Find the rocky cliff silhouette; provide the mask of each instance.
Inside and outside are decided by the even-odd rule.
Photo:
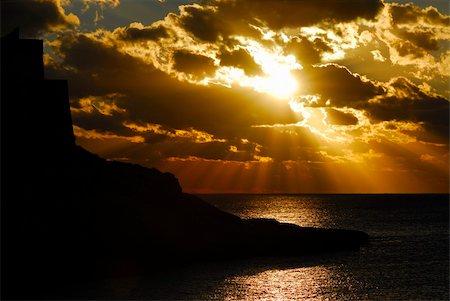
[[[136,165],[105,160],[76,145],[72,125],[66,81],[44,79],[43,52],[43,41],[20,39],[17,30],[1,40],[1,232],[1,261],[2,297],[7,299],[22,298],[47,298],[64,296],[64,285],[74,282],[126,274],[148,273],[159,266],[163,267],[197,261],[248,256],[300,255],[356,249],[369,238],[365,233],[357,231],[304,228],[267,219],[244,220],[211,206],[197,197],[183,192],[176,178],[171,174]]]

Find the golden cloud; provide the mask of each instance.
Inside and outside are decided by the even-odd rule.
[[[63,7],[64,1],[60,0],[32,0],[30,1],[2,1],[2,17],[1,19],[2,35],[7,34],[15,28],[19,28],[23,36],[30,37],[34,37],[49,31],[56,31],[68,28],[72,28],[78,26],[80,23],[79,18],[75,15],[71,13],[67,14],[66,13]]]
[[[147,123],[143,125],[140,125],[128,122],[126,122],[122,125],[136,132],[141,133],[148,132],[160,135],[163,135],[170,138],[175,138],[188,139],[195,143],[225,142],[225,139],[219,139],[208,133],[203,131],[196,130],[192,128],[188,129],[165,129],[161,124],[155,124]]]

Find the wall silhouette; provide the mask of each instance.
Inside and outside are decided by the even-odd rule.
[[[70,111],[67,81],[63,80],[50,80],[44,79],[43,49],[43,40],[20,39],[18,29],[1,39],[1,53],[2,91],[2,138],[11,139],[14,144],[24,145],[37,142],[41,148],[56,149],[74,145],[75,140],[72,128],[72,123]],[[33,144],[28,146],[32,148]]]

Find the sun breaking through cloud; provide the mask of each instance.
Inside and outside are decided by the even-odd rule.
[[[187,190],[194,192],[448,192],[448,168],[450,45],[450,14],[441,7],[425,6],[418,0],[408,4],[376,0],[320,1],[261,1],[251,0],[171,1],[84,1],[80,2],[46,0],[42,1],[9,1],[2,4],[3,13],[17,12],[9,18],[2,18],[3,34],[19,25],[26,37],[39,37],[45,40],[46,77],[69,79],[72,113],[78,143],[103,156],[161,168],[175,173]]]

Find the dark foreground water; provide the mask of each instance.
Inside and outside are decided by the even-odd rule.
[[[99,294],[110,298],[180,300],[449,300],[449,195],[201,195],[203,199],[220,208],[245,218],[264,217],[305,226],[340,228],[363,230],[371,236],[370,244],[355,252],[300,258],[257,258],[246,260],[220,262],[180,268],[176,270],[159,273],[157,277],[142,279],[117,279],[107,282]]]

